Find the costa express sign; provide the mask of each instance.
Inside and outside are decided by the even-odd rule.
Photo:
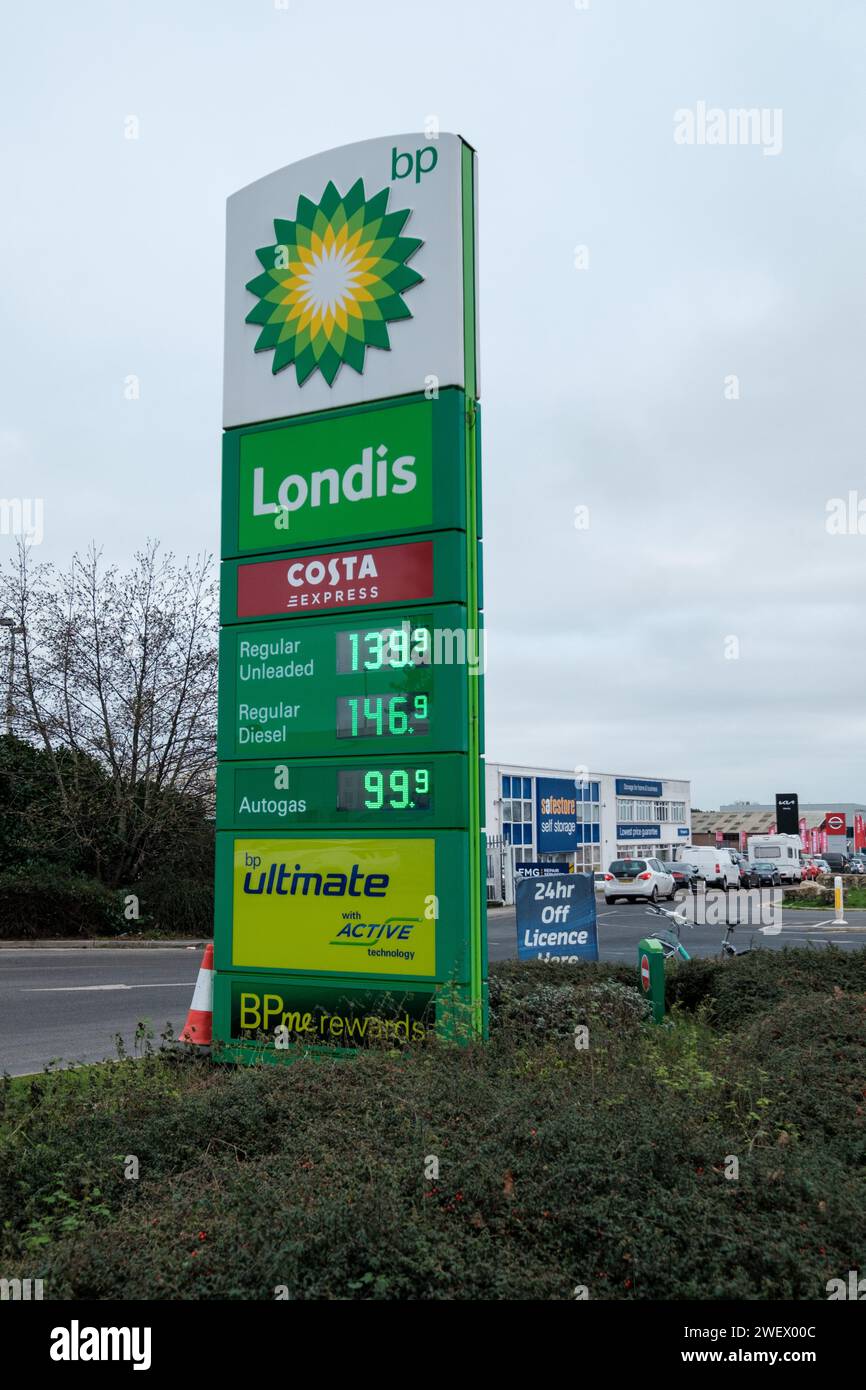
[[[463,533],[446,532],[428,538],[388,544],[360,546],[284,556],[279,559],[224,562],[222,584],[222,622],[231,623],[257,617],[288,617],[401,603],[459,600],[466,550]]]

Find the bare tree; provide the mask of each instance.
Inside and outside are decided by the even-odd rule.
[[[134,880],[151,848],[182,824],[192,802],[211,804],[215,758],[217,671],[217,593],[210,556],[179,564],[151,541],[125,573],[103,565],[95,545],[63,572],[48,564],[35,564],[25,543],[3,579],[0,606],[19,626],[14,689],[15,727],[20,736],[40,742],[48,753],[66,823],[97,875],[114,887]]]

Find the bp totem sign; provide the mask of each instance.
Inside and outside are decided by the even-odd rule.
[[[228,1059],[279,1055],[286,1042],[352,1049],[377,1039],[417,1041],[433,1030],[457,1037],[484,1035],[486,1024],[485,872],[481,827],[482,675],[480,628],[480,462],[476,322],[476,157],[460,137],[441,134],[434,142],[401,135],[343,147],[284,168],[241,190],[228,201],[222,514],[220,693],[218,752],[214,1034]]]

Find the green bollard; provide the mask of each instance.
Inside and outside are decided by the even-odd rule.
[[[665,1014],[665,984],[664,951],[660,941],[644,938],[638,944],[638,964],[642,993],[649,998],[652,1008],[653,1019],[656,1023],[663,1021]]]

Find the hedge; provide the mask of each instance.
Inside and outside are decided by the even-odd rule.
[[[665,1026],[650,1025],[631,970],[621,966],[556,966],[510,963],[492,968],[490,1042],[459,1049],[435,1041],[405,1050],[374,1049],[349,1060],[296,1056],[292,1066],[236,1069],[165,1053],[0,1086],[0,1270],[7,1277],[42,1277],[50,1298],[273,1299],[278,1289],[294,1299],[573,1299],[583,1286],[592,1299],[825,1299],[827,1281],[863,1266],[866,1238],[863,1082],[859,1054],[864,1025],[864,953],[790,951],[678,968],[668,982],[673,1011]],[[588,1028],[589,1048],[576,1047],[578,1023]],[[139,1162],[136,1181],[125,1175],[131,1155]]]

